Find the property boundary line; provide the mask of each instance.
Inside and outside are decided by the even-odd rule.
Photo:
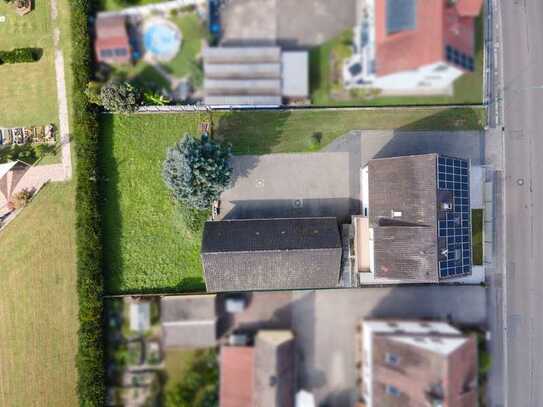
[[[189,112],[235,111],[312,111],[326,110],[333,111],[370,111],[393,110],[410,110],[414,111],[421,110],[468,109],[466,108],[479,109],[486,109],[487,105],[483,104],[429,105],[411,105],[369,106],[295,106],[278,105],[276,106],[256,105],[224,105],[219,106],[201,105],[184,105],[162,106],[141,106],[134,114],[149,114],[166,113]],[[106,114],[114,114],[114,112],[105,111]]]

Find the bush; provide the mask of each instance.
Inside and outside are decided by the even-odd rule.
[[[23,207],[27,205],[30,201],[32,197],[32,193],[29,189],[24,189],[14,194],[11,198],[11,206],[16,209],[22,208]]]
[[[101,105],[110,112],[129,113],[135,112],[142,103],[142,95],[140,91],[129,83],[127,82],[110,82],[102,87],[100,93]]]
[[[144,92],[143,96],[144,104],[146,105],[157,106],[161,106],[168,105],[171,101],[170,99],[154,91],[150,90]]]
[[[219,375],[219,369],[217,361],[217,355],[215,351],[207,350],[209,351],[198,351],[191,363],[189,368],[180,383],[171,390],[166,393],[166,407],[212,407],[218,405]]]
[[[72,84],[73,116],[72,132],[74,137],[77,162],[76,169],[76,238],[77,264],[77,287],[79,299],[79,338],[77,359],[78,379],[77,387],[80,407],[103,406],[105,402],[105,375],[103,301],[102,251],[100,221],[98,207],[97,170],[97,150],[98,134],[97,117],[83,91],[91,78],[91,58],[90,37],[87,23],[92,3],[88,0],[71,0],[69,4],[71,8],[72,56],[72,71],[74,76]]]
[[[204,133],[199,140],[186,134],[173,148],[168,149],[166,160],[163,165],[163,179],[167,186],[172,192],[175,199],[187,205],[191,208],[202,210],[209,209],[213,201],[218,199],[223,190],[230,184],[232,170],[229,166],[228,162],[231,156],[231,146],[224,147],[210,139],[208,135]]]
[[[103,85],[98,82],[94,81],[91,81],[87,83],[85,90],[85,95],[86,95],[89,102],[97,105],[101,105],[102,104],[101,93],[102,86]]]
[[[4,64],[27,63],[35,62],[39,59],[38,56],[38,50],[31,48],[19,48],[9,51],[0,51],[0,64]]]

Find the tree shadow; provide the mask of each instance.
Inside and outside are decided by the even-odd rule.
[[[435,131],[436,129],[443,130],[482,130],[484,126],[484,114],[482,115],[477,114],[477,110],[484,113],[484,109],[478,108],[464,107],[466,108],[452,108],[440,111],[436,113],[410,123],[397,129],[397,130],[410,131]]]
[[[233,153],[242,155],[253,154],[264,154],[273,152],[276,146],[283,141],[283,130],[290,116],[290,112],[286,111],[260,111],[256,114],[251,115],[244,111],[230,111],[221,114],[217,123],[214,123],[215,128],[214,132],[215,136],[218,140],[228,142],[232,144]]]
[[[106,293],[121,293],[114,288],[122,286],[123,259],[121,255],[122,213],[120,208],[119,179],[118,162],[113,153],[114,145],[113,123],[114,115],[100,115],[98,121],[100,137],[98,143],[97,165],[99,200],[98,205],[101,216],[103,249],[103,267]]]

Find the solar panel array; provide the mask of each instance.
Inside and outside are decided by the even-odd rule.
[[[446,259],[439,259],[439,272],[440,278],[451,278],[471,274],[472,257],[471,252],[471,238],[469,189],[469,167],[468,160],[439,156],[438,161],[438,189],[449,191],[453,194],[453,209],[438,220],[438,233],[440,239],[446,239]]]
[[[452,63],[466,70],[470,71],[474,71],[474,58],[468,55],[449,45],[445,46],[446,60]]]
[[[386,19],[387,33],[390,34],[400,32],[406,30],[413,30],[416,26],[416,0],[387,0]]]

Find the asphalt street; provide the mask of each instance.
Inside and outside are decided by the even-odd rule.
[[[543,219],[539,213],[543,208],[543,124],[543,0],[501,0],[503,37],[503,79],[505,142],[505,238],[506,261],[504,330],[505,334],[505,398],[507,407],[526,407],[543,406],[543,318],[541,314],[543,307],[543,288],[539,275],[541,271],[539,255],[543,255]]]

